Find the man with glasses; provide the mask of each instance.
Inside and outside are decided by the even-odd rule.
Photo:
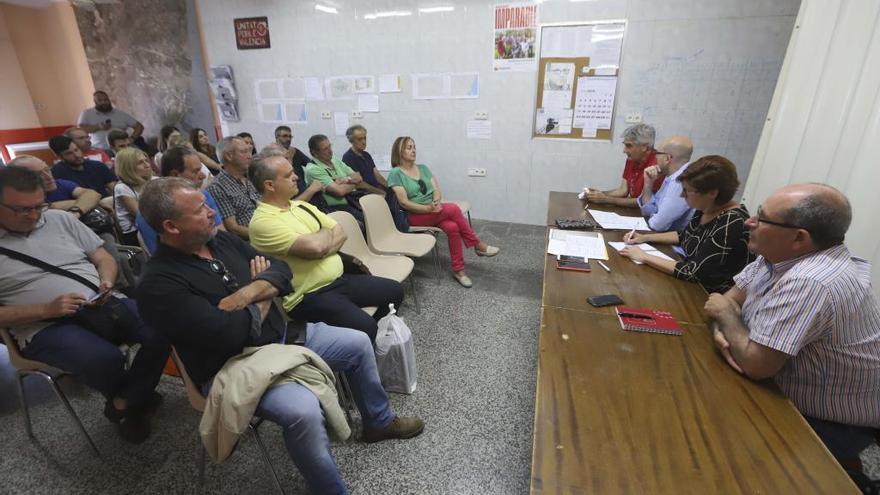
[[[331,143],[327,136],[319,134],[311,137],[308,142],[309,148],[314,161],[305,168],[306,184],[310,186],[315,180],[322,184],[324,191],[323,196],[329,210],[334,211],[345,211],[352,214],[362,226],[364,219],[363,212],[357,207],[349,203],[356,203],[356,197],[351,195],[363,182],[362,176],[338,159],[334,158]]]
[[[73,374],[83,383],[99,391],[106,399],[104,414],[110,421],[118,424],[120,437],[130,442],[140,443],[148,437],[151,430],[148,415],[160,405],[161,396],[155,392],[169,350],[167,341],[138,318],[135,302],[124,298],[123,304],[136,320],[125,328],[125,342],[142,344],[127,372],[126,358],[116,346],[84,327],[77,315],[85,306],[104,303],[114,285],[117,274],[117,263],[104,248],[102,240],[72,215],[48,208],[41,178],[36,173],[21,167],[7,167],[0,171],[0,248],[4,249],[0,254],[0,327],[9,327],[25,358],[43,362]],[[90,284],[42,268],[21,259],[22,254],[76,274]]]
[[[658,232],[675,231],[681,231],[687,226],[694,212],[688,205],[682,194],[682,185],[677,179],[688,167],[693,150],[693,145],[687,137],[681,136],[673,136],[662,143],[656,154],[656,165],[645,169],[643,173],[644,177],[644,186],[637,202],[651,229]],[[653,187],[658,178],[664,179],[660,188],[655,195]]]
[[[67,211],[79,218],[98,206],[101,196],[93,190],[81,187],[72,181],[54,178],[48,165],[40,158],[28,155],[19,155],[7,165],[11,167],[21,167],[32,171],[38,174],[42,181],[46,199],[50,209]]]
[[[636,124],[626,129],[622,134],[624,153],[627,157],[621,183],[616,189],[604,191],[593,188],[586,194],[586,198],[590,203],[634,207],[638,207],[637,198],[642,194],[644,183],[644,171],[657,163],[654,147],[655,137],[655,131],[653,127],[647,124]],[[664,177],[659,177],[653,184],[652,190],[655,194],[664,182]]]
[[[724,358],[737,371],[757,380],[771,377],[804,416],[835,457],[847,468],[860,471],[859,452],[871,444],[880,426],[880,307],[872,291],[870,264],[863,259],[853,256],[843,242],[851,220],[851,207],[846,197],[836,189],[823,184],[801,184],[783,187],[773,193],[745,224],[750,231],[749,249],[760,256],[735,277],[735,286],[723,295],[711,294],[705,310],[717,323],[715,342]]]
[[[251,163],[250,178],[263,196],[251,221],[251,243],[258,251],[278,257],[288,264],[292,272],[295,291],[283,299],[284,308],[292,318],[313,322],[321,322],[359,330],[365,333],[374,341],[378,330],[377,320],[389,312],[388,305],[392,303],[399,308],[404,296],[402,285],[396,281],[364,274],[343,274],[343,264],[338,252],[347,237],[342,227],[311,204],[291,199],[297,195],[296,177],[290,164],[281,156],[258,157]],[[372,317],[363,312],[362,307],[377,307],[376,313]]]
[[[274,132],[276,143],[281,146],[282,150],[286,153],[286,158],[290,161],[299,180],[298,186],[300,191],[306,191],[305,174],[305,168],[312,161],[307,155],[297,148],[292,145],[292,141],[293,137],[291,128],[288,126],[278,126]]]
[[[194,382],[204,389],[210,388],[215,376],[229,359],[240,354],[248,347],[260,347],[284,341],[287,328],[283,315],[273,303],[273,297],[291,294],[291,271],[284,262],[261,256],[248,244],[234,235],[216,230],[213,210],[206,206],[203,194],[189,182],[174,177],[151,181],[145,188],[139,202],[141,211],[147,220],[161,235],[160,247],[149,262],[138,295],[138,303],[148,321],[167,334]],[[410,438],[420,434],[425,426],[420,419],[397,416],[392,410],[378,376],[374,354],[369,339],[361,332],[321,323],[307,325],[303,345],[322,358],[331,369],[346,373],[363,420],[362,440],[368,443],[397,438]],[[318,397],[300,383],[287,382],[269,387],[256,405],[256,415],[281,426],[288,453],[313,493],[348,493],[331,452],[325,419]],[[287,166],[289,189],[295,188],[295,178],[286,159],[278,156],[270,158]],[[286,339],[293,342],[296,336],[290,334]]]

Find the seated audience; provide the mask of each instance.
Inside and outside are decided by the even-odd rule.
[[[186,180],[163,179],[149,183],[142,197],[142,211],[152,226],[162,233],[159,250],[149,262],[138,294],[138,304],[150,323],[164,332],[175,347],[193,381],[204,390],[211,386],[215,376],[229,359],[240,354],[248,347],[260,347],[284,341],[287,327],[282,314],[272,302],[274,296],[286,296],[291,292],[289,267],[282,262],[261,256],[250,246],[232,234],[215,231],[212,210],[205,208],[203,195]],[[396,416],[380,383],[371,342],[360,332],[324,324],[309,324],[304,337],[304,347],[324,359],[331,369],[346,373],[363,420],[362,440],[369,443],[389,439],[415,437],[424,430],[421,419]],[[318,396],[302,384],[289,381],[267,388],[256,406],[255,415],[279,425],[290,457],[314,494],[348,493],[330,449],[325,414]],[[289,346],[291,352],[303,352],[299,346]]]
[[[49,146],[56,155],[60,161],[53,165],[51,169],[53,177],[74,182],[81,186],[98,192],[103,198],[112,196],[113,187],[118,179],[108,167],[100,162],[83,158],[82,152],[71,138],[64,136],[55,136],[49,140]]]
[[[870,264],[849,251],[843,242],[852,218],[850,203],[840,191],[824,184],[802,184],[783,187],[769,196],[746,223],[750,231],[749,248],[759,257],[735,277],[735,286],[723,294],[711,294],[705,306],[706,313],[716,321],[715,342],[722,355],[734,369],[755,380],[771,378],[804,416],[834,456],[847,468],[861,470],[858,454],[872,443],[880,422],[880,307],[872,289]]]
[[[343,154],[342,161],[352,169],[360,174],[363,180],[357,187],[371,193],[380,194],[384,196],[388,188],[387,182],[384,176],[378,171],[371,155],[366,151],[367,139],[367,131],[363,126],[359,125],[350,126],[346,131],[346,137],[351,144],[351,148]]]
[[[161,173],[163,177],[179,177],[190,181],[193,186],[199,188],[206,176],[197,154],[188,147],[178,146],[169,149],[165,152],[162,162],[163,167]],[[146,221],[140,211],[136,217],[136,225],[145,247],[149,254],[155,253],[158,246],[158,241],[156,232]],[[219,230],[224,230],[219,209],[214,199],[207,190],[202,190],[206,205],[215,211],[215,222]]]
[[[81,187],[74,182],[62,179],[56,180],[52,175],[49,166],[40,158],[28,155],[19,155],[8,163],[9,167],[21,167],[32,171],[38,174],[42,182],[49,209],[66,211],[72,214],[78,219],[96,207],[101,199],[100,194],[93,190]]]
[[[9,328],[18,342],[24,357],[43,362],[71,373],[88,386],[100,392],[107,399],[103,413],[110,421],[119,425],[119,434],[126,440],[139,444],[150,435],[149,414],[159,406],[162,397],[154,390],[159,381],[169,350],[167,341],[139,319],[134,301],[122,298],[123,310],[130,319],[122,331],[123,341],[142,345],[128,369],[125,357],[116,346],[84,326],[82,311],[115,302],[108,300],[119,296],[110,293],[117,277],[117,263],[102,246],[104,242],[73,216],[56,210],[48,210],[41,178],[35,173],[22,167],[5,167],[0,173],[0,247],[38,259],[79,276],[82,281],[49,271],[18,259],[6,252],[0,253],[0,326]],[[89,303],[99,291],[108,293]]]
[[[219,174],[220,169],[218,161],[219,162],[214,146],[210,144],[210,139],[206,131],[200,128],[194,128],[190,133],[190,139],[193,149],[197,152],[204,155],[217,165],[216,167],[209,167],[213,175]]]
[[[251,151],[251,155],[256,155],[257,153],[253,137],[250,133],[246,132],[241,132],[235,135],[245,141],[245,143],[249,146]]]
[[[489,245],[479,239],[457,205],[453,203],[443,203],[438,181],[426,165],[416,163],[416,146],[412,137],[398,137],[393,144],[391,152],[391,163],[393,168],[389,174],[388,185],[396,195],[400,204],[409,214],[409,223],[414,226],[426,226],[439,227],[446,233],[451,259],[454,278],[463,286],[467,288],[472,286],[472,280],[466,275],[462,245],[468,248],[474,248],[477,255],[490,257],[499,254],[500,248]]]
[[[299,185],[302,181],[297,177],[298,195],[293,199],[311,203],[319,209],[323,211],[327,210],[326,204],[323,200],[323,185],[318,181],[313,182],[307,187],[303,189],[299,189]],[[289,157],[291,154],[284,150],[282,146],[276,143],[270,143],[261,150],[260,156],[264,157],[275,156],[282,156],[290,162]]]
[[[297,148],[292,145],[293,134],[289,126],[283,125],[277,127],[274,132],[275,139],[275,143],[281,146],[283,150],[287,153],[287,158],[294,167],[294,172],[299,178],[298,189],[303,192],[307,186],[305,177],[306,177],[305,169],[312,161],[307,155]]]
[[[693,215],[693,210],[681,194],[682,190],[681,184],[677,179],[688,167],[693,149],[693,145],[687,137],[675,136],[665,141],[655,153],[657,164],[644,170],[644,185],[641,195],[638,199],[638,205],[650,228],[655,231],[663,232],[672,230],[677,231],[684,229]],[[652,191],[653,185],[658,177],[666,178],[655,195]]]
[[[91,135],[91,143],[93,147],[106,150],[110,148],[107,138],[108,131],[113,128],[125,130],[132,128],[131,139],[136,140],[141,138],[144,127],[139,121],[127,113],[114,108],[106,92],[99,90],[93,93],[95,107],[84,110],[79,116],[77,125]]]
[[[744,223],[750,217],[745,207],[733,198],[739,185],[735,165],[724,157],[711,155],[699,159],[688,167],[677,179],[682,185],[682,194],[690,207],[696,210],[691,220],[683,230],[660,233],[643,233],[625,234],[624,241],[629,245],[621,251],[621,255],[640,262],[683,280],[700,283],[708,292],[722,292],[733,286],[733,276],[740,272],[753,258],[748,249],[749,233]],[[682,251],[684,258],[678,262],[647,254],[635,244],[645,243],[676,244]]]
[[[644,181],[644,171],[649,167],[656,165],[656,157],[654,149],[655,131],[652,126],[645,124],[636,124],[626,129],[622,135],[625,153],[627,157],[623,174],[623,178],[618,188],[604,192],[594,188],[586,194],[586,198],[590,203],[634,207],[638,206],[636,200],[642,193]],[[652,190],[656,194],[663,182],[663,176],[654,182]]]
[[[84,158],[100,162],[108,166],[112,165],[111,157],[108,153],[101,149],[93,147],[91,141],[90,134],[82,128],[76,127],[72,127],[65,130],[64,135],[72,139],[80,149]]]
[[[324,191],[323,197],[329,211],[345,211],[353,215],[362,226],[364,222],[364,216],[357,202],[358,195],[352,194],[363,181],[361,176],[340,160],[334,158],[331,143],[327,136],[318,134],[311,137],[308,142],[309,148],[314,160],[305,167],[306,178],[305,183],[309,186],[316,181],[321,183]]]
[[[213,176],[210,168],[205,163],[203,159],[204,155],[193,149],[192,145],[186,137],[179,133],[172,133],[168,140],[169,147],[185,147],[194,151],[200,160],[202,170],[205,175],[205,179],[202,182],[200,188],[205,189],[213,183]],[[162,166],[160,162],[159,166],[161,171]]]
[[[260,195],[248,179],[248,168],[251,155],[247,144],[241,138],[230,136],[222,139],[217,146],[217,150],[223,165],[223,169],[208,190],[215,199],[220,210],[223,223],[227,230],[246,240],[249,238],[248,226],[260,199]]]
[[[111,129],[108,134],[108,141],[110,148],[114,155],[123,149],[128,147],[132,144],[130,138],[126,132],[118,129]]]
[[[263,196],[250,223],[250,243],[259,251],[276,257],[287,263],[293,273],[294,292],[283,299],[284,308],[292,318],[312,322],[320,322],[364,331],[374,342],[378,330],[377,320],[389,312],[389,302],[399,308],[404,295],[402,285],[396,281],[364,274],[344,274],[342,260],[338,252],[346,238],[342,227],[312,205],[299,201],[290,201],[297,194],[296,177],[291,164],[282,156],[258,157],[251,164],[249,176]],[[361,308],[375,305],[378,309],[373,317],[366,314]]]
[[[120,240],[123,245],[138,246],[137,229],[135,219],[139,211],[138,200],[144,185],[153,178],[152,170],[149,159],[145,153],[137,148],[131,147],[120,152],[116,157],[116,171],[120,180],[116,185],[114,191],[114,208],[118,224],[122,234]]]

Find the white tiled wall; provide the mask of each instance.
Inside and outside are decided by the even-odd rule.
[[[544,222],[548,190],[577,190],[587,183],[608,188],[618,185],[623,163],[619,134],[626,126],[622,117],[629,111],[641,112],[646,122],[657,125],[659,137],[685,133],[695,139],[696,155],[716,153],[731,157],[745,176],[753,156],[799,4],[798,0],[599,0],[580,2],[546,0],[539,6],[539,23],[628,19],[614,125],[615,139],[611,142],[563,142],[531,139],[535,94],[535,72],[492,73],[493,3],[484,1],[417,2],[409,0],[325,1],[339,10],[336,15],[315,11],[313,2],[270,0],[199,0],[210,64],[232,65],[239,93],[241,122],[228,124],[229,132],[251,131],[260,147],[271,141],[275,124],[260,124],[255,105],[253,80],[262,78],[397,73],[403,74],[403,93],[380,95],[380,114],[368,114],[357,122],[369,128],[369,150],[375,155],[387,154],[396,135],[412,135],[418,143],[418,161],[429,165],[438,177],[447,198],[471,200],[474,217],[535,224]],[[482,78],[479,100],[412,100],[408,75],[414,72],[479,71]],[[349,147],[344,137],[333,136],[333,121],[319,119],[322,111],[354,111],[355,102],[309,102],[309,124],[294,126],[295,144],[303,149],[310,134],[330,134],[338,156]],[[271,50],[236,50],[232,18],[265,16],[269,17]],[[493,130],[492,141],[466,140],[464,127],[475,111],[488,111]],[[363,15],[377,11],[412,10],[412,16],[364,20]],[[418,14],[418,6],[455,5],[453,12]],[[466,177],[467,167],[487,168],[487,178]]]

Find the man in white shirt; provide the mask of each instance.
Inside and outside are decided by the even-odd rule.
[[[91,134],[91,146],[102,149],[111,149],[106,136],[111,128],[125,129],[132,128],[131,137],[133,141],[140,137],[144,129],[143,125],[128,113],[114,108],[106,92],[99,90],[93,94],[95,106],[84,110],[79,116],[77,124],[82,129]]]

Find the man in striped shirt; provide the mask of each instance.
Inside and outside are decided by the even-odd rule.
[[[860,469],[859,452],[871,444],[880,424],[880,307],[872,291],[869,263],[852,255],[843,243],[851,218],[851,207],[845,196],[833,187],[817,184],[803,184],[784,187],[774,192],[746,223],[750,231],[749,249],[760,256],[735,277],[735,286],[723,295],[712,294],[706,304],[706,313],[716,320],[715,343],[732,368],[757,380],[771,377],[805,417],[829,449],[845,467]]]

